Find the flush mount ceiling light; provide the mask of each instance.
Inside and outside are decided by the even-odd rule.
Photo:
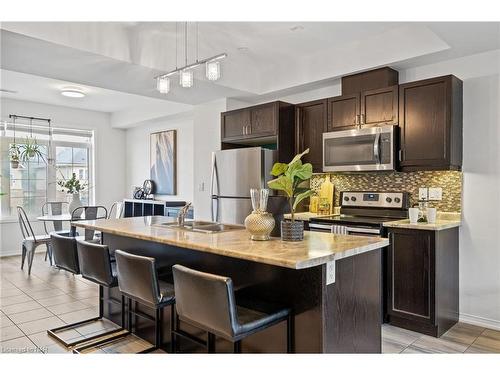
[[[188,36],[187,21],[184,24],[184,49],[185,57],[184,61],[185,65],[181,67],[177,67],[173,70],[155,77],[157,90],[161,93],[165,94],[170,91],[170,77],[179,74],[179,85],[184,88],[191,88],[194,84],[194,69],[205,64],[206,75],[208,80],[213,81],[220,79],[221,75],[221,66],[220,61],[228,56],[225,52],[205,59],[198,59],[198,23],[196,23],[196,61],[188,65]],[[177,63],[177,53],[178,49],[177,45],[178,35],[178,28],[176,22],[176,65]]]
[[[81,90],[77,88],[65,88],[61,90],[61,95],[72,98],[82,98],[86,96],[85,93]]]

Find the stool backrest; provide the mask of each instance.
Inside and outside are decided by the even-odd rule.
[[[173,273],[176,303],[176,308],[179,316],[198,324],[211,331],[214,330],[228,336],[233,336],[236,330],[237,322],[237,318],[236,305],[232,280],[228,277],[215,275],[198,271],[179,265],[174,265],[172,269]]]
[[[108,219],[118,219],[122,217],[123,216],[123,212],[124,206],[123,202],[114,202],[110,208],[108,212]]]
[[[54,260],[55,265],[59,268],[63,269],[70,272],[74,274],[80,274],[79,262],[78,260],[77,245],[76,238],[69,236],[65,236],[53,233],[51,235],[51,243]]]
[[[24,240],[25,238],[32,237],[36,242],[36,238],[33,230],[29,220],[25,211],[21,206],[17,206],[18,219],[21,231]]]
[[[136,300],[138,300],[155,307],[161,299],[155,262],[154,258],[131,254],[117,249],[115,253],[118,283],[120,292]]]
[[[107,219],[108,215],[108,212],[105,206],[81,206],[74,209],[71,214],[71,221],[90,220]],[[85,240],[89,241],[93,239],[96,230],[85,229],[85,234],[84,236]],[[74,228],[71,233],[74,237],[76,234]]]
[[[46,202],[42,207],[42,216],[49,215],[62,215],[64,210],[66,213],[69,206],[69,203],[65,201],[54,201],[52,202]],[[53,221],[53,231],[62,231],[63,226],[61,221]],[[48,225],[46,221],[43,222],[45,231],[48,235],[51,230],[48,229]]]
[[[116,280],[113,276],[109,251],[108,246],[88,242],[81,240],[77,240],[77,247],[79,266],[82,277],[103,286],[109,287]]]

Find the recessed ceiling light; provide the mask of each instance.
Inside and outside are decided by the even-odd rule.
[[[82,90],[75,88],[65,88],[61,90],[61,95],[72,98],[82,98],[86,96],[84,92]]]
[[[291,26],[290,31],[294,32],[296,31],[300,31],[304,29],[304,27],[300,25],[297,25],[292,27]]]

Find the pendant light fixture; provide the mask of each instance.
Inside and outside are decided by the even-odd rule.
[[[169,72],[155,77],[156,81],[156,88],[160,93],[165,94],[169,92],[171,88],[171,82],[170,77],[176,74],[179,74],[179,85],[184,88],[191,88],[194,84],[194,69],[205,64],[205,75],[208,80],[213,81],[220,79],[221,75],[221,60],[227,57],[227,53],[223,53],[201,60],[198,59],[198,23],[196,23],[196,59],[194,63],[188,64],[188,23],[184,22],[184,66],[180,67],[177,67],[178,35],[178,28],[176,22],[176,69]]]

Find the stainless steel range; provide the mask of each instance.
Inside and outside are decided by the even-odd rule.
[[[334,215],[321,217],[311,218],[309,224],[310,231],[318,231],[336,233],[341,233],[354,235],[377,236],[386,236],[386,231],[383,225],[384,222],[408,218],[409,197],[407,192],[377,192],[355,191],[345,191],[340,193],[341,202],[340,215]]]

